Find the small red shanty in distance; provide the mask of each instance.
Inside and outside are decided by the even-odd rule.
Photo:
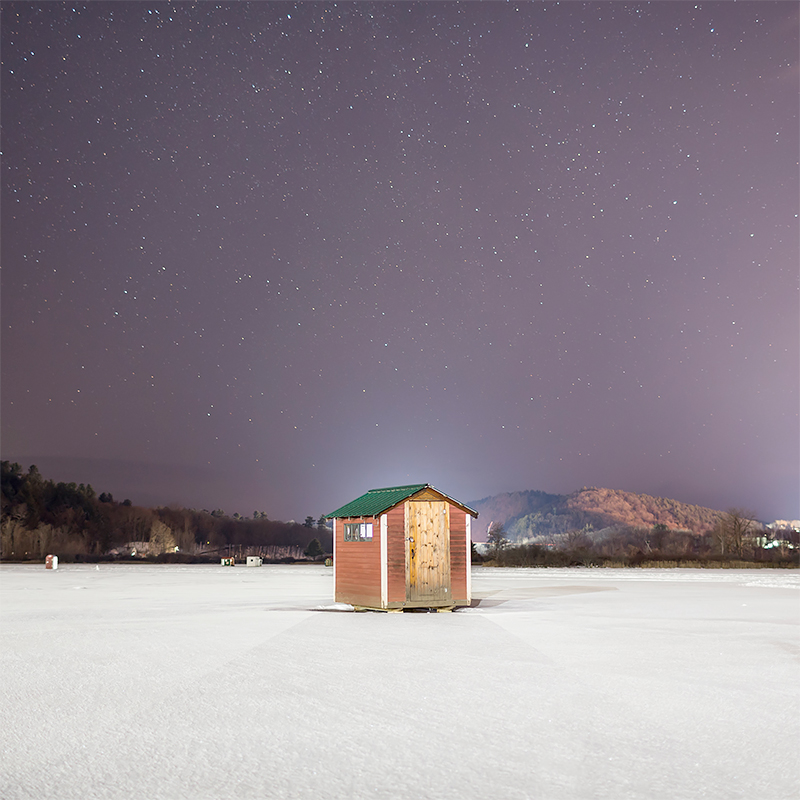
[[[446,610],[471,604],[471,519],[478,516],[477,512],[428,484],[412,485],[374,489],[327,515],[333,522],[334,562],[334,600],[361,608],[401,611],[405,608],[432,608]]]

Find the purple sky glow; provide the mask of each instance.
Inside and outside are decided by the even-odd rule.
[[[46,477],[84,483],[143,504],[176,504],[287,519],[327,513],[372,487],[427,481],[465,502],[503,491],[536,489],[563,494],[588,485],[639,491],[717,508],[744,506],[764,520],[800,517],[798,229],[798,4],[791,2],[519,3],[2,3],[2,457],[37,464]]]

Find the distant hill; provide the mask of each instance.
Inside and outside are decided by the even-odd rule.
[[[650,528],[659,523],[670,529],[690,530],[698,534],[713,528],[723,512],[669,499],[618,490],[590,487],[585,487],[568,495],[559,495],[536,491],[524,491],[494,495],[468,504],[481,514],[473,536],[476,541],[484,540],[490,522],[502,522],[511,541],[545,540],[555,535],[589,527],[595,531],[610,528]]]

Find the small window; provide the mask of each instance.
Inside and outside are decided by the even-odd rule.
[[[373,523],[360,523],[344,523],[344,541],[365,541],[373,539]]]

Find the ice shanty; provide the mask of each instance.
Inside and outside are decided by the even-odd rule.
[[[358,608],[397,610],[415,607],[445,609],[471,605],[471,520],[478,517],[477,512],[428,484],[416,484],[371,490],[328,515],[333,521],[334,565],[334,597],[336,602],[348,603]]]

